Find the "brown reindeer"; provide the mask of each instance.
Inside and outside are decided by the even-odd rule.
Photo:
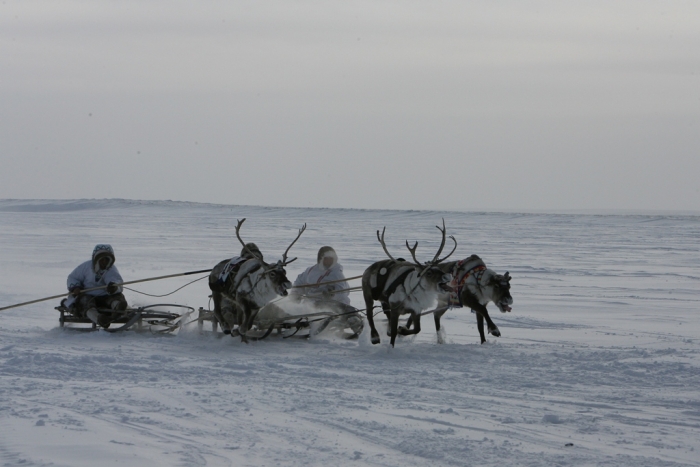
[[[288,295],[287,290],[293,286],[287,278],[284,267],[298,258],[288,260],[287,255],[289,251],[306,229],[306,223],[299,231],[298,235],[285,251],[281,260],[274,264],[269,264],[263,261],[263,256],[254,244],[245,244],[241,238],[240,229],[245,219],[239,220],[236,229],[236,235],[243,247],[242,257],[231,260],[224,260],[216,265],[209,276],[209,283],[214,303],[214,313],[225,333],[229,333],[233,336],[240,335],[243,342],[248,342],[246,335],[259,309],[265,305],[277,295],[284,296]],[[237,260],[235,266],[231,269],[230,264]],[[232,329],[237,325],[237,331]]]
[[[442,241],[438,251],[431,261],[420,263],[415,257],[418,241],[412,249],[406,240],[406,245],[415,263],[399,259],[394,259],[388,251],[384,241],[385,227],[381,235],[377,232],[377,237],[385,253],[391,259],[376,262],[365,270],[362,280],[362,287],[371,333],[371,342],[376,345],[381,341],[376,330],[373,318],[374,301],[379,301],[389,320],[389,333],[391,346],[394,346],[397,334],[408,335],[420,333],[420,312],[434,303],[438,294],[452,290],[448,285],[452,278],[450,274],[442,271],[436,266],[454,253],[457,243],[453,236],[449,237],[456,243],[451,253],[441,259],[438,259],[444,248],[446,240],[446,231],[443,218],[443,227],[435,226],[442,232]],[[409,313],[415,326],[411,329],[398,326],[399,316]]]

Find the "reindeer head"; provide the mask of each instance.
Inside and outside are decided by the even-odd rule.
[[[287,259],[288,252],[300,237],[306,228],[306,224],[300,229],[296,238],[284,252],[282,259],[273,264],[269,264],[263,261],[262,257],[253,250],[249,249],[245,242],[241,238],[240,233],[240,229],[243,223],[246,219],[244,218],[238,221],[236,228],[236,236],[246,252],[256,261],[262,266],[262,271],[258,276],[256,282],[273,290],[278,295],[285,296],[289,295],[287,290],[293,286],[286,276],[285,266],[296,260],[296,257],[290,260]]]
[[[509,312],[513,309],[509,306],[514,303],[510,291],[510,282],[511,278],[508,271],[504,275],[496,274],[492,276],[487,280],[486,285],[491,291],[490,295],[493,302],[494,302],[501,312]]]
[[[438,292],[451,292],[452,288],[449,285],[452,279],[451,274],[442,271],[436,266],[440,263],[444,261],[452,255],[456,249],[457,243],[454,236],[450,236],[454,243],[454,248],[448,255],[440,259],[439,257],[443,250],[446,242],[446,230],[443,218],[443,227],[435,226],[441,231],[442,237],[441,245],[432,260],[424,263],[418,261],[415,254],[419,242],[415,243],[412,249],[406,239],[406,246],[411,254],[415,264],[419,269],[418,277],[422,279],[426,283],[435,286]],[[385,252],[390,259],[396,261],[390,254],[387,249],[384,240],[384,235],[386,227],[384,227],[381,236],[377,230],[377,237]]]

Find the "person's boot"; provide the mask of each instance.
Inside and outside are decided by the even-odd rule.
[[[110,308],[115,311],[125,311],[127,307],[127,303],[125,301],[119,300],[113,300],[110,304]]]
[[[106,314],[99,314],[98,320],[98,324],[105,329],[109,327],[111,323],[111,319],[110,315]]]
[[[90,319],[93,323],[98,324],[99,324],[99,315],[98,311],[94,308],[90,308],[85,312],[85,316]]]
[[[111,321],[109,316],[99,313],[96,308],[91,308],[86,312],[86,316],[94,323],[104,328],[109,328]]]

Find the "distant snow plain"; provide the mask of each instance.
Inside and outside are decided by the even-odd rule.
[[[142,465],[159,466],[454,466],[700,466],[700,217],[689,215],[591,215],[277,208],[124,200],[1,200],[0,205],[0,307],[64,292],[66,275],[89,256],[95,243],[111,243],[125,281],[208,268],[241,250],[234,231],[237,219],[248,218],[242,229],[243,240],[257,242],[268,260],[278,259],[304,222],[309,228],[289,253],[300,258],[287,268],[290,279],[314,263],[319,246],[333,245],[348,277],[361,274],[368,265],[385,257],[375,235],[384,225],[391,254],[408,256],[404,241],[419,242],[417,257],[429,260],[438,247],[441,218],[459,243],[455,258],[479,254],[494,271],[512,273],[513,312],[503,315],[491,304],[490,313],[503,335],[480,346],[474,315],[465,309],[451,310],[443,318],[448,343],[438,346],[431,316],[426,316],[419,336],[398,339],[393,349],[384,336],[380,345],[371,346],[366,330],[357,340],[345,341],[325,332],[308,340],[275,336],[245,345],[236,338],[200,335],[193,323],[172,336],[60,330],[55,300],[0,312],[0,466],[47,466]],[[209,291],[205,280],[193,283],[168,298],[167,302],[207,308]],[[165,294],[193,280],[190,276],[132,286],[146,293]],[[127,298],[135,306],[164,301],[128,291]],[[361,294],[352,293],[352,304],[364,309]]]

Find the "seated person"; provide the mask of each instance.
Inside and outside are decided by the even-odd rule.
[[[81,264],[72,271],[67,280],[67,285],[70,295],[60,303],[72,313],[87,318],[105,328],[109,327],[111,319],[110,314],[99,314],[97,308],[104,308],[122,312],[128,306],[119,284],[124,281],[114,263],[115,259],[114,251],[109,244],[97,244],[93,250],[92,259]],[[105,288],[83,292],[82,290],[105,286]]]
[[[300,298],[301,295],[307,295],[314,299],[328,299],[337,301],[345,305],[350,305],[349,292],[347,291],[333,293],[333,292],[349,288],[348,283],[344,281],[345,277],[343,273],[343,268],[338,262],[338,258],[334,249],[329,246],[324,246],[319,249],[317,256],[317,264],[308,268],[298,276],[294,283],[294,287],[291,291],[292,298]],[[329,284],[322,284],[325,282],[331,282],[333,281],[342,281]]]
[[[315,308],[311,312],[323,312],[332,311],[338,315],[327,319],[321,318],[316,327],[312,330],[310,335],[315,335],[327,329],[331,329],[339,335],[345,338],[355,338],[362,332],[363,320],[358,314],[358,310],[351,306],[349,297],[348,284],[345,280],[342,267],[339,263],[335,250],[329,246],[324,246],[318,251],[317,264],[308,268],[296,278],[289,296],[293,300],[304,300],[303,304],[308,304]],[[265,328],[286,319],[293,319],[302,315],[285,311],[285,305],[273,302],[268,304],[260,310],[256,318],[261,327]],[[350,333],[346,332],[349,327]]]

